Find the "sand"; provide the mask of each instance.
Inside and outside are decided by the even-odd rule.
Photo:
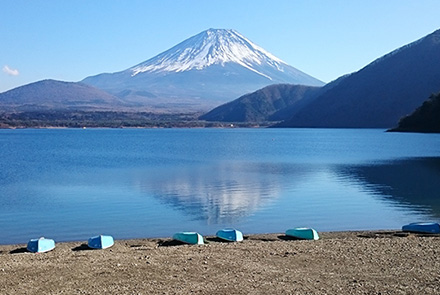
[[[287,240],[283,234],[250,235],[242,243],[225,243],[208,237],[209,244],[196,246],[180,245],[168,239],[145,239],[116,241],[114,247],[104,250],[89,250],[83,242],[57,243],[56,249],[50,252],[37,254],[27,252],[24,245],[10,245],[0,246],[0,294],[232,294],[440,294],[440,235],[422,235],[402,233],[397,231],[375,232],[344,232],[320,233],[321,239],[317,241]]]

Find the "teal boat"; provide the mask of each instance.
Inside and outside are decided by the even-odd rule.
[[[41,253],[50,251],[54,249],[55,247],[55,241],[52,239],[47,239],[43,237],[42,237],[38,239],[32,239],[28,242],[27,246],[27,250],[34,253]]]
[[[95,236],[88,239],[88,247],[95,249],[105,249],[110,247],[114,245],[114,240],[112,236],[106,235],[98,235],[100,236]]]
[[[243,236],[242,232],[232,228],[226,228],[228,229],[224,229],[217,231],[216,236],[221,239],[228,241],[237,242],[243,241]]]
[[[293,237],[298,239],[313,240],[318,240],[319,238],[319,236],[315,229],[309,228],[294,228],[292,229],[288,229],[285,234],[288,236]]]
[[[423,233],[440,234],[440,226],[438,223],[426,222],[421,222],[417,223],[411,223],[402,227],[402,231],[407,232]]]
[[[196,232],[179,232],[173,235],[173,239],[187,244],[204,244],[204,241],[203,236]]]

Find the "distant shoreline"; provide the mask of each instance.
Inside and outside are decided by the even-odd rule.
[[[275,124],[279,122],[220,122],[199,120],[201,112],[181,113],[162,113],[140,112],[93,111],[65,111],[40,111],[18,112],[0,112],[0,128],[84,128],[82,127],[91,128],[221,128],[244,127],[267,127]]]

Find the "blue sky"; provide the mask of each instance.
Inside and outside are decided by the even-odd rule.
[[[79,81],[88,76],[106,72],[121,71],[146,60],[166,50],[187,38],[209,28],[235,29],[255,43],[291,65],[325,82],[333,80],[342,75],[358,70],[375,59],[399,47],[416,40],[440,28],[440,0],[348,0],[344,1],[332,0],[251,0],[194,1],[163,0],[159,1],[77,0],[68,1],[54,0],[0,0],[0,92],[43,79],[54,79],[66,81]]]

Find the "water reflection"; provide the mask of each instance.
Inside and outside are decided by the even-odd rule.
[[[379,196],[385,200],[391,201],[403,206],[412,208],[413,211],[428,212],[438,219],[440,216],[440,158],[436,157],[430,157],[428,158],[415,158],[391,161],[366,165],[359,165],[343,166],[338,169],[338,175],[345,177],[350,178],[361,183],[365,190]]]
[[[291,226],[311,226],[321,230],[394,229],[409,221],[416,221],[440,216],[440,166],[439,135],[391,134],[378,130],[325,130],[313,129],[281,130],[225,129],[150,130],[10,130],[0,133],[0,226],[0,243],[23,242],[30,237],[45,235],[61,240],[72,240],[99,233],[109,233],[119,238],[146,237],[164,237],[180,230],[194,230],[213,235],[221,226],[237,226],[245,232],[280,232]]]
[[[166,206],[178,209],[192,220],[201,221],[206,224],[233,224],[254,215],[259,216],[262,211],[271,212],[269,217],[285,219],[295,218],[289,215],[281,217],[275,212],[284,212],[283,204],[289,204],[290,211],[302,216],[297,210],[303,206],[310,216],[313,211],[319,211],[321,215],[332,219],[328,212],[336,208],[349,219],[350,211],[372,212],[370,210],[384,210],[381,218],[385,218],[386,210],[395,210],[410,216],[424,218],[431,216],[440,217],[440,158],[413,158],[369,164],[343,165],[330,165],[286,163],[264,163],[224,162],[208,165],[183,166],[179,168],[156,170],[152,176],[150,172],[138,173],[135,178],[138,188],[147,195],[152,196]],[[352,222],[361,224],[359,220],[350,220]],[[308,208],[311,202],[315,208]],[[347,191],[351,191],[351,199]]]
[[[183,211],[194,220],[204,220],[209,224],[232,224],[239,219],[253,214],[262,208],[267,208],[272,202],[278,198],[285,185],[299,182],[307,176],[309,169],[302,165],[291,165],[272,163],[256,163],[223,162],[204,166],[185,166],[179,168],[156,170],[154,175],[137,174],[137,181],[139,188],[148,194],[152,194],[163,203]],[[290,179],[286,183],[286,178]]]

